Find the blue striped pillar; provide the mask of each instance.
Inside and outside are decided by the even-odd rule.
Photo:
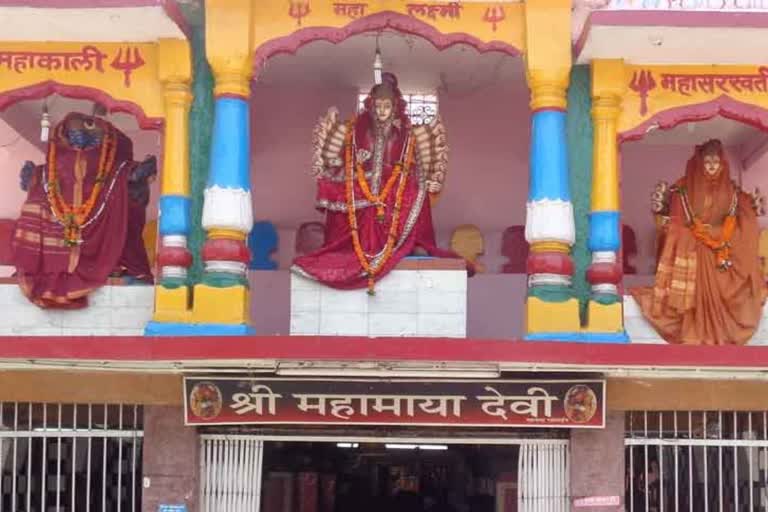
[[[247,285],[246,271],[250,256],[245,240],[253,225],[253,218],[250,187],[250,121],[249,104],[246,98],[229,95],[216,97],[210,169],[204,200],[202,223],[208,234],[202,255],[205,267],[203,282],[215,286]]]
[[[187,284],[187,269],[192,265],[192,257],[187,247],[187,242],[191,226],[190,217],[191,200],[188,195],[161,195],[159,202],[159,232],[161,239],[160,247],[158,253],[158,262],[160,266],[161,280],[161,285],[171,289]]]
[[[560,109],[548,108],[535,111],[532,117],[529,194],[527,203],[526,238],[531,246],[528,262],[528,276],[529,294],[547,301],[563,301],[572,297],[571,287],[573,271],[573,263],[569,252],[575,240],[575,230],[570,191],[566,131],[566,112]]]

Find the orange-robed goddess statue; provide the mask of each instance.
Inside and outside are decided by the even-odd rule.
[[[696,148],[687,165],[685,176],[670,187],[660,184],[654,194],[652,205],[659,221],[659,256],[654,286],[631,291],[646,318],[664,339],[671,343],[717,345],[747,343],[758,327],[766,294],[766,285],[761,272],[758,254],[759,230],[756,211],[759,207],[759,198],[742,191],[730,178],[728,163],[720,140],[711,140]]]
[[[313,137],[313,171],[318,183],[316,208],[325,214],[325,246],[314,252],[294,259],[293,271],[332,287],[341,289],[368,288],[371,293],[375,282],[393,269],[402,258],[414,254],[458,258],[454,253],[437,248],[432,221],[430,199],[441,191],[447,170],[447,149],[444,128],[439,118],[428,124],[413,127],[406,113],[406,105],[394,75],[384,72],[381,83],[372,88],[359,115],[348,122],[339,121],[339,111],[332,107],[318,122]]]

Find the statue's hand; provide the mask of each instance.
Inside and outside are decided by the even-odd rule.
[[[442,189],[443,185],[440,183],[436,181],[431,180],[427,180],[426,183],[427,188],[428,192],[434,194],[439,193]]]
[[[129,181],[134,182],[150,182],[157,174],[157,158],[153,155],[148,155],[145,159],[136,166],[129,177]]]
[[[765,203],[765,196],[763,195],[758,187],[755,187],[753,191],[747,192],[751,199],[753,208],[757,216],[763,216],[766,214]]]
[[[665,181],[659,181],[651,195],[651,209],[654,214],[661,215],[665,214],[667,212],[669,204],[669,197],[670,191],[668,183]]]
[[[35,164],[31,161],[26,161],[20,172],[20,188],[25,192],[29,190],[32,181],[34,176],[34,172],[36,168]]]
[[[339,119],[340,113],[336,107],[330,107],[327,111],[325,115],[321,116],[315,125],[312,136],[312,148],[311,173],[313,177],[318,178],[324,173],[327,162],[332,156],[338,156],[330,148],[338,146],[336,153],[340,153],[343,140],[343,132],[340,136],[341,140],[334,140],[339,138],[338,133],[341,127]]]
[[[337,107],[333,106],[327,110],[327,118],[329,122],[333,124],[337,124],[339,122],[340,114],[340,113]]]

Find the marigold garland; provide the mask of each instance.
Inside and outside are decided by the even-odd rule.
[[[703,244],[715,252],[717,266],[722,270],[727,270],[731,268],[733,264],[730,258],[731,241],[737,224],[737,220],[736,213],[738,205],[738,196],[735,192],[734,194],[729,211],[723,222],[720,239],[714,238],[711,234],[708,226],[703,223],[693,212],[685,189],[680,187],[679,192],[680,192],[684,211],[689,222],[689,227],[695,239]]]
[[[379,195],[374,195],[371,191],[365,176],[365,171],[362,164],[358,163],[356,167],[357,171],[357,181],[364,195],[369,202],[376,205],[377,219],[379,222],[383,222],[385,218],[385,214],[384,210],[387,199],[395,183],[402,171],[402,167],[399,163],[394,165],[392,173]]]
[[[48,155],[47,198],[54,215],[64,227],[64,243],[69,246],[76,246],[81,242],[80,235],[83,226],[87,221],[99,197],[108,173],[113,168],[117,147],[114,134],[107,126],[102,142],[96,179],[88,199],[82,204],[78,206],[68,204],[61,191],[61,187],[56,167],[56,143],[52,141],[49,145]]]
[[[392,173],[381,193],[377,196],[372,194],[368,185],[362,165],[355,166],[354,159],[353,137],[355,124],[355,120],[347,122],[347,130],[345,138],[345,172],[346,198],[348,218],[355,253],[368,278],[368,293],[374,295],[375,277],[390,259],[396,242],[402,201],[408,176],[412,167],[414,156],[414,144],[411,136],[408,137],[405,164],[398,163],[394,165]],[[357,180],[364,194],[369,201],[377,206],[377,219],[384,221],[384,208],[386,199],[394,186],[395,181],[400,178],[396,193],[391,222],[385,246],[377,265],[373,265],[364,251],[359,236],[354,197],[355,168],[357,172]]]
[[[723,223],[720,239],[715,238],[710,234],[708,229],[698,218],[694,218],[694,221],[691,227],[691,231],[696,239],[715,252],[718,267],[722,270],[728,270],[732,265],[730,258],[730,242],[735,231],[736,223],[736,215],[728,215],[725,219]]]

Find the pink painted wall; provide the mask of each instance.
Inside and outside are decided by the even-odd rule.
[[[14,219],[18,216],[20,207],[24,200],[26,195],[21,189],[19,176],[21,168],[26,160],[40,162],[44,159],[42,151],[23,137],[2,119],[0,119],[0,218],[7,219]]]
[[[524,82],[476,91],[469,94],[439,94],[439,109],[447,128],[450,151],[449,174],[445,190],[433,212],[439,243],[446,248],[452,231],[458,225],[469,223],[477,225],[485,235],[486,253],[480,260],[486,265],[488,274],[470,279],[468,303],[468,335],[475,337],[515,338],[521,336],[525,285],[525,276],[496,275],[505,259],[500,256],[501,234],[506,227],[524,223],[528,176],[529,121],[528,92]],[[287,333],[289,324],[289,278],[287,270],[294,255],[294,230],[305,221],[322,221],[322,216],[314,210],[315,184],[309,173],[312,129],[318,117],[334,104],[345,118],[351,115],[356,104],[357,89],[273,88],[256,84],[252,100],[252,129],[253,133],[252,186],[255,219],[273,221],[280,236],[279,250],[275,256],[281,272],[252,272],[252,318],[259,333]]]

